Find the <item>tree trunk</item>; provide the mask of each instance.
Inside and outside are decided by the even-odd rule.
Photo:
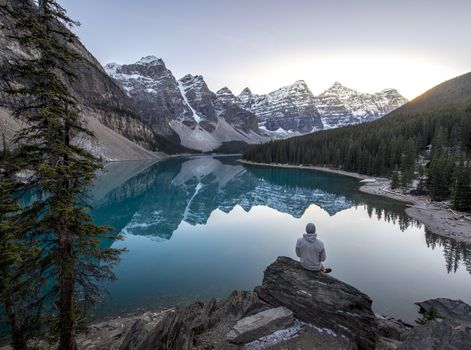
[[[65,222],[60,233],[59,242],[60,246],[59,251],[61,252],[60,256],[63,260],[60,262],[63,264],[60,277],[60,303],[61,307],[60,312],[60,331],[59,350],[73,350],[77,349],[75,337],[75,283],[75,258],[74,254],[72,233],[68,228],[69,223]],[[67,148],[70,144],[70,122],[67,116],[64,125],[64,143]],[[66,151],[63,155],[63,162],[66,167],[69,163],[69,157]],[[64,180],[63,184],[64,188],[70,188],[69,180]],[[68,198],[63,205],[67,206],[74,205],[74,202],[70,203]]]
[[[11,338],[12,340],[11,345],[14,350],[26,350],[27,348],[25,333],[22,328],[18,326],[15,314],[13,310],[12,303],[8,297],[4,305],[8,318],[11,330]]]
[[[75,317],[74,286],[74,266],[73,247],[71,234],[67,231],[61,231],[59,239],[59,249],[61,260],[60,265],[62,265],[60,275],[60,286],[59,307],[60,311],[59,318],[59,350],[73,350],[77,349],[75,337]]]

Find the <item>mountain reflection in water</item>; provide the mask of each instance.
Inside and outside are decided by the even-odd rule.
[[[243,165],[230,157],[195,157],[190,159],[177,158],[154,164],[137,164],[136,175],[127,178],[103,195],[103,184],[111,185],[107,178],[107,174],[123,173],[118,169],[112,169],[126,166],[129,172],[129,162],[112,164],[109,172],[102,175],[98,181],[94,195],[94,220],[99,223],[113,222],[117,231],[127,234],[151,236],[157,239],[170,239],[173,233],[183,221],[192,225],[205,224],[213,211],[217,209],[227,213],[238,205],[247,212],[254,206],[263,205],[299,219],[311,204],[315,204],[332,216],[341,211],[355,206],[366,205],[371,218],[372,214],[380,220],[398,222],[402,229],[418,224],[404,213],[403,204],[364,194],[355,190],[356,179],[317,172],[314,178],[311,171],[299,169],[261,168]]]

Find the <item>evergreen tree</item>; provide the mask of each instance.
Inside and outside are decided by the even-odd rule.
[[[455,172],[453,188],[453,194],[452,199],[454,208],[460,210],[467,211],[471,210],[471,169],[469,165],[465,165],[462,159],[460,163],[457,167]]]
[[[391,186],[390,184],[391,189],[395,189],[399,187],[400,181],[399,175],[397,170],[395,170],[392,175],[391,180]]]
[[[68,83],[78,78],[73,74],[71,67],[79,58],[72,45],[75,38],[67,27],[77,24],[69,18],[63,8],[54,0],[40,0],[36,5],[28,0],[19,0],[9,10],[17,22],[16,39],[29,55],[18,59],[8,67],[7,78],[9,85],[8,91],[15,100],[14,116],[23,120],[27,126],[19,132],[15,140],[18,151],[18,161],[26,165],[35,175],[34,186],[43,193],[33,212],[37,225],[27,238],[41,243],[41,258],[36,264],[43,279],[50,281],[47,293],[42,300],[49,308],[52,318],[51,333],[57,335],[59,349],[76,349],[75,335],[84,318],[87,306],[96,301],[101,292],[100,281],[114,278],[111,268],[118,260],[120,251],[112,248],[100,250],[99,239],[113,239],[109,228],[94,225],[84,198],[97,170],[102,166],[100,160],[71,142],[74,137],[93,137],[92,133],[81,125],[79,117],[80,110],[74,96],[70,91]],[[32,213],[21,209],[21,220],[30,220]]]

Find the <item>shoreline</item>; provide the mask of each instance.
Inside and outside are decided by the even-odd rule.
[[[362,184],[359,188],[361,192],[373,195],[385,197],[405,203],[409,206],[405,211],[411,217],[417,220],[429,231],[440,236],[453,239],[466,244],[471,244],[471,215],[468,213],[458,212],[452,210],[444,204],[439,202],[432,202],[427,196],[414,196],[399,190],[390,190],[390,180],[385,178],[370,177],[360,174],[331,168],[316,166],[303,166],[284,164],[272,164],[251,162],[240,159],[240,163],[249,165],[282,168],[302,169],[319,171],[356,178],[360,180],[371,179],[375,179],[375,182]]]

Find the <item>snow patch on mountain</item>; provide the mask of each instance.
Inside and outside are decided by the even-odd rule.
[[[190,109],[191,110],[193,119],[194,119],[198,125],[201,120],[201,118],[196,112],[188,101],[186,94],[185,87],[184,87],[182,82],[180,81],[179,80],[178,85],[179,89],[182,96],[186,104]]]

